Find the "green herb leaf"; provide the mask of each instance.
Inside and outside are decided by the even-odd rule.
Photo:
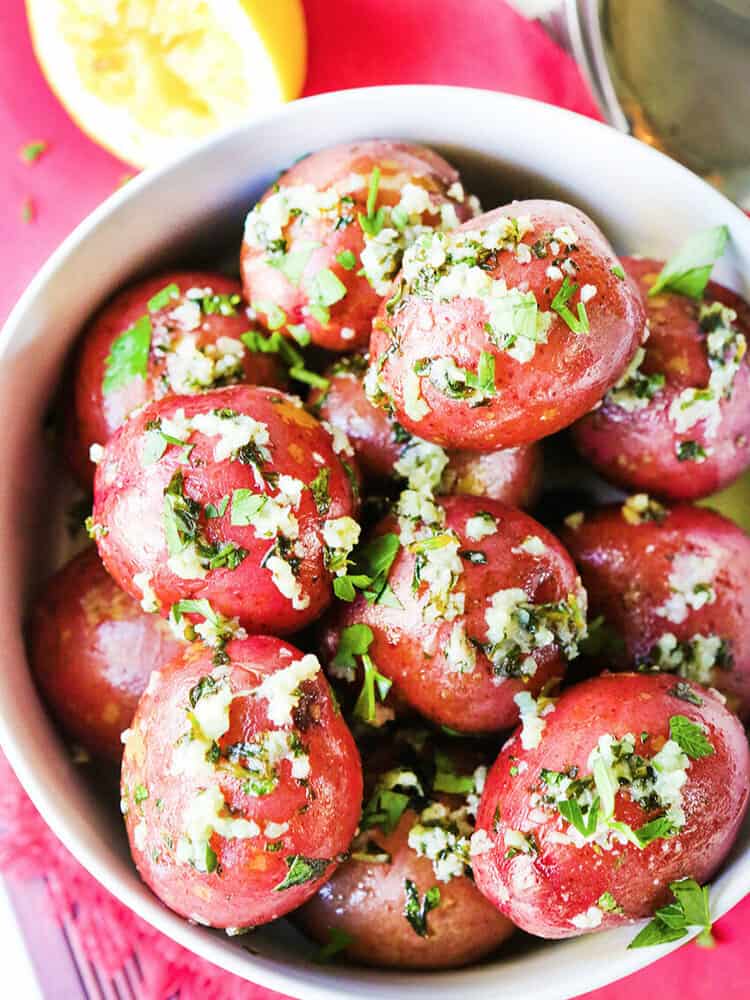
[[[267,263],[281,272],[294,286],[299,286],[305,269],[315,249],[321,247],[320,242],[308,241],[303,241],[295,245],[290,251],[278,256],[271,255],[266,258]]]
[[[210,519],[215,519],[223,517],[229,503],[229,495],[227,494],[222,497],[217,505],[210,503],[206,504],[204,509],[206,517]]]
[[[325,516],[329,511],[331,504],[331,499],[329,490],[330,470],[328,467],[321,467],[309,486],[318,512],[321,516]]]
[[[309,858],[302,855],[287,856],[284,860],[289,870],[282,882],[275,886],[273,891],[280,891],[316,880],[321,877],[332,863],[330,859]]]
[[[428,913],[438,907],[440,903],[440,887],[434,886],[427,891],[420,903],[418,891],[414,882],[407,878],[404,883],[405,903],[403,912],[406,919],[416,934],[421,937],[427,937],[429,933],[427,919]]]
[[[614,896],[609,891],[605,891],[599,898],[596,905],[605,913],[623,913],[622,908],[618,905]]]
[[[714,747],[706,737],[701,726],[682,715],[675,715],[670,718],[670,736],[692,760],[711,755],[715,752]]]
[[[682,462],[687,461],[703,461],[707,457],[706,452],[702,445],[698,442],[694,440],[687,440],[678,443],[676,454],[678,461]]]
[[[375,792],[364,808],[361,824],[364,830],[377,828],[387,835],[393,832],[398,825],[403,814],[409,806],[411,800],[410,795],[392,789],[382,788]]]
[[[146,315],[141,317],[129,328],[122,333],[113,341],[105,365],[105,373],[102,385],[102,390],[105,396],[127,384],[134,378],[147,376],[152,330],[150,318]]]
[[[173,300],[180,298],[180,288],[174,283],[170,283],[152,296],[147,303],[148,312],[153,313],[166,308]]]
[[[336,666],[347,667],[353,669],[357,667],[356,657],[366,654],[375,637],[369,625],[357,623],[342,630],[339,640],[336,654],[332,662]]]
[[[621,280],[625,280],[626,276],[625,272],[621,265],[617,264],[612,266],[610,270],[612,274]]]
[[[461,775],[456,773],[454,763],[450,756],[436,749],[435,754],[436,771],[433,783],[433,790],[450,794],[467,795],[475,791],[475,784],[473,775]]]
[[[360,226],[365,234],[373,238],[377,236],[383,228],[386,217],[386,210],[384,206],[380,206],[374,214],[366,216],[361,213],[358,214],[358,219]]]
[[[641,847],[645,848],[655,840],[668,838],[676,832],[674,825],[666,816],[662,816],[650,821],[634,831]]]
[[[231,525],[236,526],[246,526],[252,524],[252,520],[263,508],[268,503],[269,497],[263,494],[257,494],[248,489],[242,488],[233,491],[231,513]]]
[[[327,268],[323,268],[315,274],[305,287],[313,303],[323,307],[329,307],[344,298],[348,290],[334,272]]]
[[[714,265],[724,252],[729,236],[729,229],[725,224],[698,233],[691,237],[676,254],[667,261],[648,293],[649,297],[654,296],[665,289],[695,299],[700,299],[703,295]]]
[[[325,964],[329,962],[342,952],[350,945],[354,942],[355,938],[346,932],[338,928],[331,928],[328,942],[320,948],[314,956],[312,960],[319,964]]]
[[[337,262],[346,270],[353,270],[356,265],[356,258],[354,253],[351,250],[347,249],[337,254],[336,258]]]
[[[391,567],[400,549],[399,537],[394,533],[387,533],[378,536],[356,549],[353,558],[354,565],[359,574],[369,577],[370,582],[363,588],[365,598],[371,604],[375,603],[379,604],[386,603],[386,590],[395,598],[387,584]],[[395,606],[399,606],[398,601]]]
[[[550,308],[560,316],[571,330],[577,334],[589,333],[590,327],[584,303],[579,301],[577,307],[577,317],[569,308],[567,303],[578,290],[578,284],[572,283],[566,275],[561,286],[552,300]]]
[[[252,302],[252,309],[256,312],[265,314],[266,318],[266,325],[270,331],[276,331],[284,327],[287,321],[286,313],[278,306],[272,302],[267,301]]]
[[[28,164],[32,164],[47,151],[47,143],[43,140],[37,140],[28,143],[22,147],[19,154],[22,161]]]
[[[362,665],[364,669],[364,676],[362,688],[355,704],[353,711],[355,717],[368,724],[374,721],[376,713],[376,703],[378,699],[382,702],[386,699],[392,684],[391,680],[380,674],[369,655],[365,653],[361,657]]]
[[[295,366],[288,369],[291,378],[315,388],[323,390],[328,389],[330,383],[328,379],[318,374],[307,369],[303,366],[301,367]]]
[[[713,945],[708,886],[701,887],[694,879],[685,878],[671,883],[670,889],[675,897],[675,901],[657,910],[652,921],[644,927],[629,945],[630,949],[666,943],[686,936],[690,927],[702,927],[698,942],[705,946]]]
[[[375,166],[372,171],[369,179],[368,188],[368,196],[366,206],[367,212],[367,216],[371,218],[374,214],[381,175],[379,167]]]
[[[618,791],[618,785],[612,772],[606,763],[600,756],[594,761],[593,773],[596,790],[600,798],[603,815],[605,819],[614,815],[615,805],[615,798]]]

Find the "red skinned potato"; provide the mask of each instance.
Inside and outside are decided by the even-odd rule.
[[[182,614],[202,615],[211,640],[218,645],[241,626],[250,631],[272,630],[280,635],[299,629],[319,616],[331,600],[332,575],[345,570],[347,552],[356,542],[360,531],[351,515],[356,513],[354,473],[345,456],[349,446],[341,436],[333,437],[293,398],[269,388],[238,386],[191,396],[171,396],[150,405],[132,417],[109,442],[97,469],[92,529],[105,566],[124,590],[165,614],[180,622]],[[184,601],[209,602],[197,607]]]
[[[353,837],[359,816],[362,792],[361,766],[355,744],[335,705],[316,659],[277,639],[260,636],[227,644],[223,665],[217,667],[209,649],[196,643],[153,676],[125,739],[121,793],[132,854],[141,877],[168,907],[195,922],[234,931],[266,923],[301,905],[329,877]]]
[[[421,233],[434,228],[451,228],[475,213],[477,201],[465,195],[456,170],[432,150],[411,144],[381,139],[328,148],[304,158],[284,173],[247,216],[240,268],[245,292],[261,323],[271,330],[279,329],[301,342],[311,341],[329,350],[346,351],[365,346],[369,340],[372,320],[400,265],[404,247]]]
[[[425,235],[407,250],[390,300],[382,306],[374,324],[366,386],[372,401],[388,409],[409,432],[446,447],[488,451],[535,441],[565,427],[592,408],[623,373],[644,336],[645,312],[634,284],[620,276],[619,263],[605,237],[582,212],[566,204],[550,201],[523,201],[500,208],[467,222],[452,233]]]
[[[473,870],[478,887],[509,918],[527,932],[546,938],[562,938],[611,927],[649,916],[671,898],[669,883],[688,877],[702,884],[712,876],[729,852],[747,807],[750,772],[747,739],[740,723],[713,694],[686,682],[682,694],[676,694],[674,678],[633,674],[605,675],[567,689],[542,724],[515,734],[503,749],[488,776],[471,845]]]
[[[387,586],[372,604],[363,595],[337,608],[323,638],[328,671],[342,679],[356,682],[361,663],[352,658],[351,650],[361,655],[359,627],[366,626],[372,638],[365,652],[377,671],[392,683],[392,693],[433,722],[466,733],[493,732],[511,727],[519,719],[516,698],[521,692],[536,693],[560,680],[585,631],[586,596],[572,561],[555,537],[528,515],[495,501],[471,497],[445,497],[433,502],[412,491],[404,491],[399,502],[400,516],[390,515],[375,529],[376,544],[386,548],[392,541],[395,556],[387,576]]]
[[[668,509],[640,494],[629,498],[622,507],[613,506],[569,517],[561,537],[576,563],[589,596],[589,619],[600,619],[599,627],[592,630],[589,661],[617,669],[638,669],[645,672],[665,671],[719,690],[727,699],[728,706],[744,719],[750,719],[750,537],[731,521],[710,510],[684,504]]]
[[[238,281],[209,271],[167,272],[138,282],[122,290],[94,315],[81,335],[71,374],[74,387],[73,405],[67,416],[66,440],[68,461],[82,484],[90,487],[95,471],[88,454],[92,445],[104,445],[133,410],[170,392],[185,394],[242,382],[281,387],[286,381],[276,355],[251,353],[239,338],[250,327]]]
[[[586,415],[572,430],[580,454],[608,479],[628,489],[641,490],[670,499],[683,500],[707,496],[732,482],[750,463],[750,367],[746,353],[746,341],[750,327],[750,307],[736,294],[712,281],[698,301],[666,290],[648,298],[648,292],[664,264],[655,260],[623,258],[626,272],[639,284],[646,306],[651,336],[620,383],[607,394],[601,407]]]
[[[50,709],[66,733],[94,757],[119,762],[122,752],[121,734],[130,724],[138,702],[152,671],[177,654],[182,646],[162,619],[144,612],[136,601],[122,591],[104,569],[95,548],[91,547],[75,557],[50,579],[35,603],[29,627],[30,664],[36,681]]]
[[[350,356],[335,364],[326,374],[328,389],[314,388],[307,399],[311,410],[332,426],[337,427],[348,436],[363,476],[376,483],[394,478],[394,467],[409,446],[420,441],[403,429],[383,410],[370,403],[365,393],[362,379],[367,360],[362,356]],[[540,493],[542,474],[542,451],[538,444],[483,453],[460,451],[447,451],[447,462],[438,488],[440,492],[486,496],[514,506],[530,506]],[[439,446],[429,446],[438,454]]]
[[[351,857],[295,916],[295,921],[310,937],[324,945],[347,936],[343,956],[348,960],[374,966],[421,969],[458,967],[477,961],[497,948],[513,932],[513,925],[483,897],[470,877],[469,845],[474,826],[474,815],[487,770],[476,751],[452,744],[450,756],[443,749],[431,754],[432,738],[420,754],[390,754],[389,764],[382,761],[376,769],[371,758],[366,765],[367,798]],[[399,732],[391,735],[391,747],[398,740]]]

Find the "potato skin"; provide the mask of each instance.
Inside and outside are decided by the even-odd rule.
[[[88,456],[91,444],[105,444],[133,410],[172,391],[186,391],[170,384],[166,348],[172,349],[186,336],[195,336],[198,348],[214,345],[221,336],[237,341],[250,326],[243,302],[237,305],[232,315],[202,314],[199,327],[194,329],[178,309],[188,301],[183,293],[194,288],[209,289],[220,295],[242,295],[241,285],[235,280],[214,272],[188,271],[163,273],[132,284],[119,292],[93,316],[82,333],[75,355],[71,377],[73,384],[73,404],[66,417],[65,439],[68,463],[83,486],[92,486],[95,468]],[[143,316],[150,316],[152,332],[147,377],[136,376],[124,385],[105,394],[103,382],[113,342]],[[276,355],[252,353],[246,347],[237,373],[213,383],[218,386],[240,382],[281,387],[287,382]],[[148,307],[149,300],[169,284],[175,284],[182,294],[162,309],[151,312]]]
[[[330,384],[327,390],[313,389],[308,400],[309,407],[326,422],[341,429],[348,437],[363,475],[373,484],[381,484],[393,478],[393,468],[411,437],[383,410],[373,405],[366,396],[362,376],[366,363],[364,358],[354,357],[336,365],[325,374]],[[542,476],[542,451],[539,445],[533,444],[490,452],[485,454],[466,451],[448,451],[449,461],[444,473],[440,491],[447,494],[464,494],[489,497],[513,506],[527,507],[534,503],[540,492]]]
[[[437,505],[446,511],[446,527],[458,535],[461,551],[483,551],[487,562],[481,565],[462,558],[463,570],[454,591],[465,594],[465,613],[450,620],[424,621],[423,588],[416,594],[412,588],[416,556],[402,545],[390,570],[389,583],[402,607],[370,604],[360,595],[352,603],[335,606],[323,637],[324,658],[329,663],[335,654],[342,630],[355,623],[366,623],[375,635],[368,652],[380,672],[393,681],[392,693],[432,722],[466,733],[488,733],[510,728],[519,718],[514,696],[524,690],[536,695],[546,685],[563,678],[567,662],[556,644],[533,651],[536,669],[531,677],[506,677],[495,684],[492,663],[481,649],[477,648],[475,668],[469,672],[459,672],[451,666],[448,651],[453,627],[464,625],[468,638],[484,644],[489,638],[485,613],[490,597],[498,590],[521,587],[535,604],[560,601],[574,594],[586,608],[575,565],[555,537],[527,514],[487,498],[455,497],[438,498]],[[498,532],[475,542],[466,534],[466,521],[485,511],[497,520]],[[529,536],[538,536],[546,548],[542,556],[514,550]],[[374,535],[399,531],[397,519],[390,515],[377,526]]]
[[[267,325],[271,317],[263,305],[269,303],[284,311],[285,323],[305,325],[314,344],[333,351],[348,351],[366,346],[369,340],[372,320],[383,297],[359,271],[361,253],[366,244],[357,215],[367,215],[368,183],[374,169],[381,170],[376,207],[399,203],[401,188],[408,182],[427,189],[435,205],[452,204],[459,222],[469,218],[473,212],[467,200],[448,195],[448,190],[459,181],[458,172],[434,151],[412,144],[387,140],[368,140],[352,144],[336,146],[311,154],[292,166],[276,181],[279,188],[310,185],[318,192],[333,188],[353,199],[342,208],[339,217],[351,221],[337,226],[335,218],[309,216],[293,219],[283,229],[287,253],[310,243],[318,244],[307,261],[300,281],[296,284],[270,263],[266,250],[245,238],[242,246],[240,264],[243,284],[248,301],[255,306],[260,323]],[[330,320],[324,324],[307,312],[311,297],[304,284],[323,269],[330,269],[346,289],[345,295],[330,307]],[[338,258],[348,252],[354,254],[357,263],[350,268],[343,267]],[[439,225],[437,214],[425,212],[421,217],[424,224]],[[275,185],[261,198],[261,204],[275,193]],[[352,184],[352,177],[362,177],[361,185]]]
[[[477,961],[500,945],[513,932],[513,925],[486,900],[467,876],[455,877],[446,883],[437,881],[430,859],[418,856],[407,844],[409,832],[418,817],[414,811],[406,810],[393,833],[376,832],[376,842],[392,857],[389,864],[350,860],[340,867],[312,899],[295,915],[295,919],[311,937],[325,945],[334,929],[347,933],[354,939],[344,952],[347,959],[372,966],[423,969],[453,968]],[[440,905],[428,914],[428,936],[422,937],[415,933],[403,915],[405,900],[404,884],[407,879],[414,881],[420,900],[429,889],[437,885],[440,891]]]
[[[177,654],[183,644],[174,637],[163,620],[142,610],[137,601],[123,592],[105,570],[93,546],[76,556],[49,580],[34,605],[29,628],[30,665],[36,681],[50,709],[68,736],[82,746],[94,757],[119,762],[122,754],[121,734],[131,722],[139,699],[152,671]]]
[[[585,913],[609,891],[623,912],[603,912],[598,928],[605,929],[648,916],[670,899],[669,882],[689,876],[704,884],[718,868],[731,847],[747,807],[750,770],[747,741],[740,723],[715,696],[696,685],[689,685],[702,702],[699,707],[672,694],[675,681],[667,676],[605,675],[566,690],[549,716],[538,748],[524,751],[517,732],[503,749],[489,774],[478,813],[477,826],[491,842],[490,848],[471,856],[478,887],[501,911],[527,932],[546,938],[566,938],[586,931],[572,923],[573,918]],[[580,775],[588,774],[587,758],[601,735],[634,733],[638,736],[637,752],[650,759],[669,737],[669,719],[678,713],[704,726],[715,753],[690,761],[682,797],[686,825],[673,837],[656,840],[642,850],[629,843],[613,850],[596,850],[589,844],[580,847],[556,841],[551,835],[558,827],[559,815],[534,807],[532,796],[542,768],[559,771],[578,765]],[[621,791],[616,797],[615,817],[636,829],[653,817]],[[510,830],[533,833],[539,851],[506,857],[505,833]],[[641,742],[640,733],[648,732],[648,740]]]
[[[454,234],[483,230],[505,217],[529,217],[533,229],[520,241],[528,246],[562,226],[571,226],[576,234],[575,248],[563,255],[576,266],[574,281],[582,288],[588,284],[597,290],[586,306],[591,331],[576,335],[556,312],[552,312],[547,343],[538,343],[532,359],[523,363],[495,345],[484,330],[490,313],[480,297],[459,297],[438,301],[407,291],[390,316],[384,305],[375,320],[370,348],[371,369],[379,384],[374,399],[392,408],[396,419],[410,432],[446,447],[485,451],[533,442],[565,427],[592,408],[626,368],[644,335],[645,311],[634,284],[613,274],[619,263],[605,237],[582,212],[564,203],[540,200],[516,202],[478,217],[461,226]],[[493,356],[495,368],[495,394],[479,405],[447,396],[424,375],[418,376],[423,402],[431,408],[419,419],[410,416],[406,391],[415,365],[427,359],[449,357],[461,368],[476,374],[482,351]],[[522,285],[534,293],[540,312],[548,312],[565,276],[552,281],[546,273],[554,258],[550,250],[542,259],[529,252],[529,263],[520,263],[514,253],[502,250],[489,258],[484,268],[493,280],[505,280],[509,289]],[[578,295],[570,300],[575,310]]]
[[[300,407],[299,401],[270,388],[237,386],[190,396],[170,396],[149,405],[131,418],[112,438],[97,469],[93,517],[99,552],[108,570],[123,589],[140,600],[142,592],[133,575],[146,572],[164,616],[176,601],[187,598],[208,599],[214,610],[229,618],[237,618],[248,631],[271,630],[280,635],[295,631],[319,616],[331,600],[331,575],[324,565],[323,521],[357,513],[352,483],[331,437],[317,421]],[[252,525],[231,525],[233,504],[229,502],[223,515],[208,520],[205,507],[240,489],[271,495],[274,486],[258,487],[253,466],[231,458],[215,460],[216,439],[194,430],[189,440],[194,447],[185,463],[181,446],[169,445],[160,460],[144,466],[142,457],[149,424],[158,419],[172,418],[181,410],[187,419],[227,408],[267,426],[271,459],[263,465],[264,474],[280,473],[300,479],[305,486],[296,512],[302,549],[297,579],[307,606],[298,607],[274,585],[271,571],[261,565],[275,542],[257,537]],[[210,544],[231,541],[248,552],[236,568],[209,569],[203,579],[181,578],[169,566],[163,517],[165,491],[176,472],[182,471],[184,495],[201,505],[199,528]],[[326,515],[319,514],[310,485],[322,468],[329,468],[328,485],[330,504]]]
[[[607,397],[600,408],[584,416],[573,428],[573,438],[580,453],[607,479],[630,490],[641,490],[676,501],[703,498],[734,481],[750,463],[750,367],[746,354],[734,379],[731,397],[719,400],[720,421],[715,435],[710,435],[704,419],[680,433],[669,416],[669,408],[685,388],[707,388],[710,374],[707,356],[707,335],[701,328],[698,317],[701,305],[719,302],[737,311],[736,327],[750,337],[750,307],[738,295],[712,281],[700,302],[675,293],[662,292],[650,299],[647,293],[664,264],[656,260],[623,258],[623,266],[641,289],[651,329],[641,370],[645,375],[662,374],[666,380],[663,388],[644,408],[629,412]],[[695,442],[707,453],[703,460],[678,459],[678,447],[686,442]]]
[[[245,928],[268,922],[299,906],[320,887],[350,843],[359,817],[363,780],[358,751],[342,718],[336,711],[323,672],[302,683],[299,704],[283,726],[270,721],[266,700],[249,695],[260,682],[302,658],[301,651],[272,637],[259,636],[229,643],[226,649],[230,662],[224,674],[234,695],[229,711],[229,728],[217,741],[221,756],[212,774],[194,774],[176,762],[176,745],[190,729],[191,689],[208,675],[219,677],[207,647],[196,643],[154,675],[139,705],[125,746],[122,775],[122,795],[132,855],[141,877],[167,906],[191,920],[223,928]],[[252,795],[242,790],[243,779],[226,765],[225,753],[231,745],[256,740],[262,733],[279,730],[294,734],[303,744],[310,763],[307,783],[292,776],[290,760],[285,757],[277,766],[276,785],[268,794]],[[253,821],[261,828],[256,836],[227,837],[212,830],[208,839],[217,863],[214,871],[203,871],[176,856],[180,839],[186,836],[184,811],[202,788],[219,789],[232,817]],[[289,872],[288,859],[296,857],[331,860],[318,877],[280,891],[277,887]],[[289,825],[287,830],[266,832],[268,823]],[[268,843],[282,843],[281,849],[267,850]]]
[[[727,697],[728,707],[746,720],[750,717],[750,636],[747,625],[750,614],[750,537],[732,522],[712,510],[679,504],[664,510],[662,519],[628,524],[619,505],[609,506],[587,514],[580,525],[564,527],[560,536],[576,563],[589,596],[589,619],[602,615],[612,636],[605,649],[590,661],[616,669],[630,669],[643,662],[643,669],[658,669],[652,652],[663,634],[670,633],[680,642],[688,642],[695,636],[718,636],[728,644],[732,664],[716,665],[701,671],[685,668],[677,671],[688,678],[719,690]],[[658,613],[671,596],[669,577],[675,566],[675,559],[688,555],[715,559],[711,582],[716,599],[697,608],[686,606],[682,622]]]

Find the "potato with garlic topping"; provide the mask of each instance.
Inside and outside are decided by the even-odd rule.
[[[446,447],[488,451],[533,442],[565,427],[592,408],[624,372],[645,335],[645,313],[636,288],[624,274],[607,240],[585,214],[564,203],[538,200],[517,202],[485,214],[448,233],[426,233],[405,251],[402,268],[391,295],[374,322],[366,387],[371,401],[388,409],[409,432]]]
[[[124,740],[121,797],[132,855],[142,878],[168,907],[195,922],[236,932],[268,922],[299,906],[327,880],[348,848],[359,820],[363,776],[357,748],[336,706],[316,658],[272,637],[259,636],[227,644],[220,666],[205,645],[195,644],[153,675]]]
[[[398,269],[406,246],[423,233],[449,229],[475,214],[478,203],[464,192],[457,171],[434,151],[416,145],[385,140],[372,140],[327,148],[304,158],[284,173],[247,215],[241,255],[241,274],[246,295],[259,320],[268,330],[279,330],[303,344],[310,341],[329,350],[346,351],[365,346],[369,340],[372,320]]]
[[[586,649],[586,662],[609,668],[671,673],[679,683],[680,678],[718,689],[727,699],[728,706],[746,720],[750,717],[750,636],[747,625],[750,616],[750,537],[728,519],[711,510],[680,504],[667,508],[644,494],[635,494],[620,505],[607,506],[586,514],[578,513],[569,517],[560,536],[576,563],[589,596],[589,616],[593,623]]]
[[[135,409],[168,393],[186,394],[238,383],[284,386],[286,379],[276,356],[251,352],[241,338],[250,326],[238,281],[210,271],[167,272],[135,283],[116,294],[89,322],[82,334],[72,365],[73,402],[68,413],[65,438],[69,464],[82,484],[90,486],[95,472],[89,455],[93,445],[95,453]]]
[[[66,734],[93,757],[119,762],[122,752],[121,733],[130,724],[138,702],[152,671],[178,654],[182,644],[172,634],[165,620],[143,611],[143,602],[148,608],[148,596],[140,603],[122,591],[104,569],[94,546],[75,557],[50,578],[34,604],[28,632],[29,660],[34,677],[48,706]]]
[[[330,602],[332,579],[346,572],[348,555],[358,540],[356,478],[345,437],[330,433],[303,409],[298,399],[264,387],[236,386],[192,396],[169,396],[148,406],[130,418],[105,447],[97,469],[91,534],[95,537],[105,566],[124,590],[141,600],[148,591],[153,608],[180,626],[184,615],[205,640],[218,647],[243,630],[288,634],[316,619]]]
[[[348,960],[375,966],[421,969],[453,968],[477,961],[497,948],[513,932],[513,925],[480,894],[471,877],[469,847],[478,803],[487,771],[488,756],[463,743],[438,741],[424,730],[401,730],[389,735],[389,753],[376,747],[365,759],[366,798],[358,833],[349,858],[309,902],[294,915],[294,922],[325,948],[335,947]]]
[[[528,696],[547,691],[564,676],[567,662],[577,654],[578,643],[585,633],[586,597],[573,562],[554,536],[528,515],[490,499],[468,497],[437,498],[413,488],[402,492],[396,512],[381,522],[366,545],[355,556],[355,573],[337,584],[337,594],[355,599],[336,608],[324,633],[325,658],[330,675],[362,687],[354,713],[367,723],[378,722],[377,699],[391,693],[432,722],[466,733],[489,733],[514,726]],[[354,583],[349,594],[345,592],[346,579]]]
[[[429,445],[410,434],[383,410],[373,405],[366,396],[363,379],[367,364],[365,356],[353,355],[340,359],[325,373],[327,388],[315,387],[307,398],[310,409],[331,425],[337,427],[346,434],[354,450],[360,470],[371,483],[381,485],[393,477],[399,478],[398,463],[404,464],[404,452],[411,447],[426,447],[432,449],[436,461],[443,462],[445,467],[438,489],[440,493],[452,493],[491,497],[513,506],[529,506],[538,498],[542,477],[542,451],[538,443],[484,453],[465,451],[443,451],[439,445]]]
[[[580,454],[606,478],[630,490],[651,492],[666,499],[685,500],[707,496],[734,481],[750,463],[750,364],[747,358],[747,339],[750,334],[750,306],[731,290],[711,281],[696,299],[664,288],[651,295],[665,263],[648,259],[623,258],[623,268],[639,285],[646,306],[650,335],[619,382],[609,391],[600,407],[581,419],[572,430]]]
[[[524,931],[546,938],[565,938],[647,917],[670,899],[670,885],[687,878],[704,884],[720,866],[731,847],[747,808],[750,780],[748,745],[742,726],[715,695],[688,681],[678,693],[672,677],[611,673],[565,690],[531,741],[525,742],[525,726],[506,744],[488,775],[471,844],[471,862],[478,888]]]

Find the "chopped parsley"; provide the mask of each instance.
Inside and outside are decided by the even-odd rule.
[[[701,462],[705,460],[707,456],[706,451],[700,443],[694,440],[687,440],[678,443],[676,454],[678,461],[682,462],[687,461]]]
[[[415,883],[407,878],[404,883],[405,903],[403,912],[404,916],[416,934],[421,937],[427,937],[429,933],[427,922],[427,915],[440,905],[440,890],[438,886],[434,886],[427,891],[421,901]]]
[[[578,290],[578,284],[571,282],[566,274],[562,284],[555,295],[550,306],[551,310],[557,313],[575,334],[584,334],[589,332],[590,328],[585,306],[583,302],[579,301],[577,307],[577,316],[568,308],[568,302]]]
[[[367,214],[358,213],[358,219],[363,232],[370,237],[377,237],[384,225],[386,213],[385,206],[375,209],[381,174],[380,170],[377,166],[372,169],[368,185]]]
[[[208,519],[215,519],[223,517],[227,509],[229,502],[229,495],[225,494],[216,505],[209,503],[205,505],[204,510],[205,514]]]
[[[309,241],[300,241],[289,252],[267,257],[268,264],[276,268],[295,286],[299,286],[305,270],[314,250],[322,246],[319,242]]]
[[[356,590],[362,591],[368,603],[382,604],[392,607],[400,606],[398,600],[388,584],[388,575],[400,548],[399,536],[394,533],[386,533],[375,538],[355,550],[353,557],[355,573],[350,575],[342,576],[334,580],[334,590],[338,598],[350,602],[356,597]]]
[[[330,320],[330,307],[344,298],[347,293],[347,288],[334,272],[327,268],[323,268],[314,275],[306,284],[306,290],[309,296],[309,312],[322,325],[326,325]]]
[[[392,682],[380,673],[369,655],[368,651],[374,639],[373,631],[369,627],[361,622],[344,628],[340,636],[336,654],[332,662],[334,666],[356,670],[358,657],[361,663],[364,674],[363,684],[353,710],[355,717],[369,724],[375,720],[377,700],[384,701],[390,689]]]
[[[612,274],[621,280],[625,280],[626,275],[624,270],[621,265],[617,264],[612,266],[610,270]]]
[[[703,727],[693,722],[683,715],[675,715],[670,718],[670,736],[691,759],[699,759],[711,755],[716,751],[705,735]]]
[[[347,249],[336,255],[337,262],[346,270],[353,270],[356,265],[356,259],[355,255],[351,250]]]
[[[102,391],[106,395],[121,388],[137,377],[143,378],[147,375],[152,332],[150,317],[143,315],[133,325],[119,335],[113,342],[105,363],[105,373],[102,384]]]
[[[285,861],[288,871],[283,881],[274,887],[273,891],[281,891],[319,879],[333,862],[329,859],[308,858],[302,855],[286,856]]]
[[[47,142],[43,140],[35,140],[24,145],[19,151],[19,155],[22,161],[27,164],[31,164],[37,161],[48,149]]]
[[[321,467],[315,477],[309,485],[318,512],[321,516],[325,516],[329,511],[331,503],[331,499],[329,490],[330,470],[328,467]]]
[[[325,390],[330,386],[326,378],[308,370],[305,366],[305,360],[301,353],[285,338],[277,330],[267,336],[257,331],[251,330],[241,335],[240,339],[249,350],[254,353],[277,354],[282,362],[287,367],[290,377],[311,386]]]
[[[174,283],[170,283],[152,296],[147,303],[148,312],[152,313],[157,312],[167,307],[174,300],[180,298],[180,288]]]
[[[666,290],[678,293],[694,299],[700,299],[703,295],[714,265],[724,252],[729,236],[729,228],[725,225],[720,225],[693,235],[674,256],[667,261],[648,293],[649,297],[655,296],[660,292]]]

